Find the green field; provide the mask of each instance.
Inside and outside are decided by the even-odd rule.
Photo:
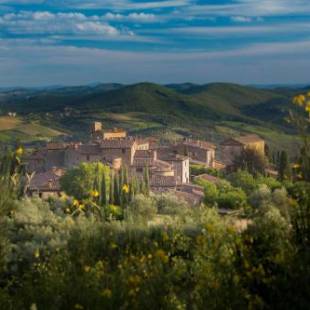
[[[65,134],[58,130],[56,130],[46,126],[44,126],[37,121],[29,121],[24,119],[20,117],[14,117],[2,116],[0,119],[0,141],[9,143],[10,142],[18,141],[25,142],[39,141],[43,140],[46,141],[58,136]]]

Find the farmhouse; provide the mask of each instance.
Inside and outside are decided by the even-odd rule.
[[[265,154],[265,141],[261,138],[259,136],[252,134],[254,135],[239,136],[241,137],[232,138],[228,139],[221,143],[221,152],[222,160],[226,165],[230,165],[233,161],[235,157],[239,156],[243,150],[247,149],[251,149],[256,151],[262,154]]]

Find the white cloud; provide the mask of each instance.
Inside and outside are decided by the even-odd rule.
[[[219,52],[155,53],[100,50],[101,49],[79,48],[67,46],[39,45],[30,40],[0,40],[0,86],[17,86],[26,85],[30,86],[62,84],[83,84],[96,81],[131,83],[143,81],[151,81],[163,83],[174,82],[185,82],[189,81],[203,83],[213,81],[225,81],[247,83],[302,83],[309,82],[310,63],[306,61],[310,50],[310,41],[282,43],[272,43],[256,45],[246,48]],[[31,71],[31,79],[28,78]]]
[[[254,22],[263,21],[263,19],[259,17],[255,18],[257,17],[241,16],[233,16],[230,18],[232,22],[241,23],[249,23]]]
[[[123,35],[132,35],[133,33],[126,30],[120,30],[110,25],[95,15],[90,17],[80,13],[61,13],[39,12],[29,12],[23,11],[18,13],[10,13],[0,17],[0,32],[4,31],[11,34],[18,35],[62,35],[66,34],[77,35],[92,35],[116,37]]]
[[[138,13],[134,12],[127,15],[123,15],[118,13],[114,13],[108,12],[104,17],[105,19],[111,21],[121,21],[145,23],[150,23],[155,22],[159,19],[158,18],[156,15],[147,13]]]
[[[300,15],[310,15],[310,0],[236,0],[230,4],[215,4],[193,5],[190,6],[186,9],[188,14],[192,14],[197,16],[201,15],[216,16],[238,16],[255,17],[259,16],[263,17],[272,16]]]
[[[285,34],[289,33],[308,34],[310,30],[310,23],[278,23],[276,24],[269,24],[249,26],[232,26],[210,27],[183,27],[166,29],[165,32],[170,32],[175,34],[186,35],[204,36],[205,35],[215,36],[240,35],[242,36],[247,35],[266,35]]]

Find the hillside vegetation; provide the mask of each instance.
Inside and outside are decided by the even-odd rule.
[[[70,87],[37,90],[33,89],[23,89],[0,92],[0,110],[4,116],[9,112],[17,112],[20,117],[32,121],[39,121],[42,125],[56,129],[69,130],[75,137],[82,138],[87,136],[89,124],[94,120],[103,121],[106,127],[122,126],[135,134],[144,135],[166,136],[172,138],[189,135],[218,142],[230,135],[231,133],[236,134],[251,132],[254,127],[256,132],[268,140],[271,132],[273,137],[272,148],[288,148],[281,141],[274,137],[278,135],[289,135],[293,140],[293,132],[284,118],[291,107],[290,103],[292,98],[299,90],[286,88],[280,89],[261,89],[233,84],[217,83],[205,85],[185,84],[180,84],[164,86],[150,83],[142,83],[134,85],[106,84],[92,86]]]

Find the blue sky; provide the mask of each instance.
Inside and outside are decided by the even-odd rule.
[[[63,84],[72,85],[100,82],[111,82],[132,83],[146,81],[163,83],[176,82],[189,82],[204,83],[217,81],[249,84],[298,83],[310,83],[310,0],[154,0],[150,1],[118,0],[0,0],[0,87],[13,86],[33,86]]]

